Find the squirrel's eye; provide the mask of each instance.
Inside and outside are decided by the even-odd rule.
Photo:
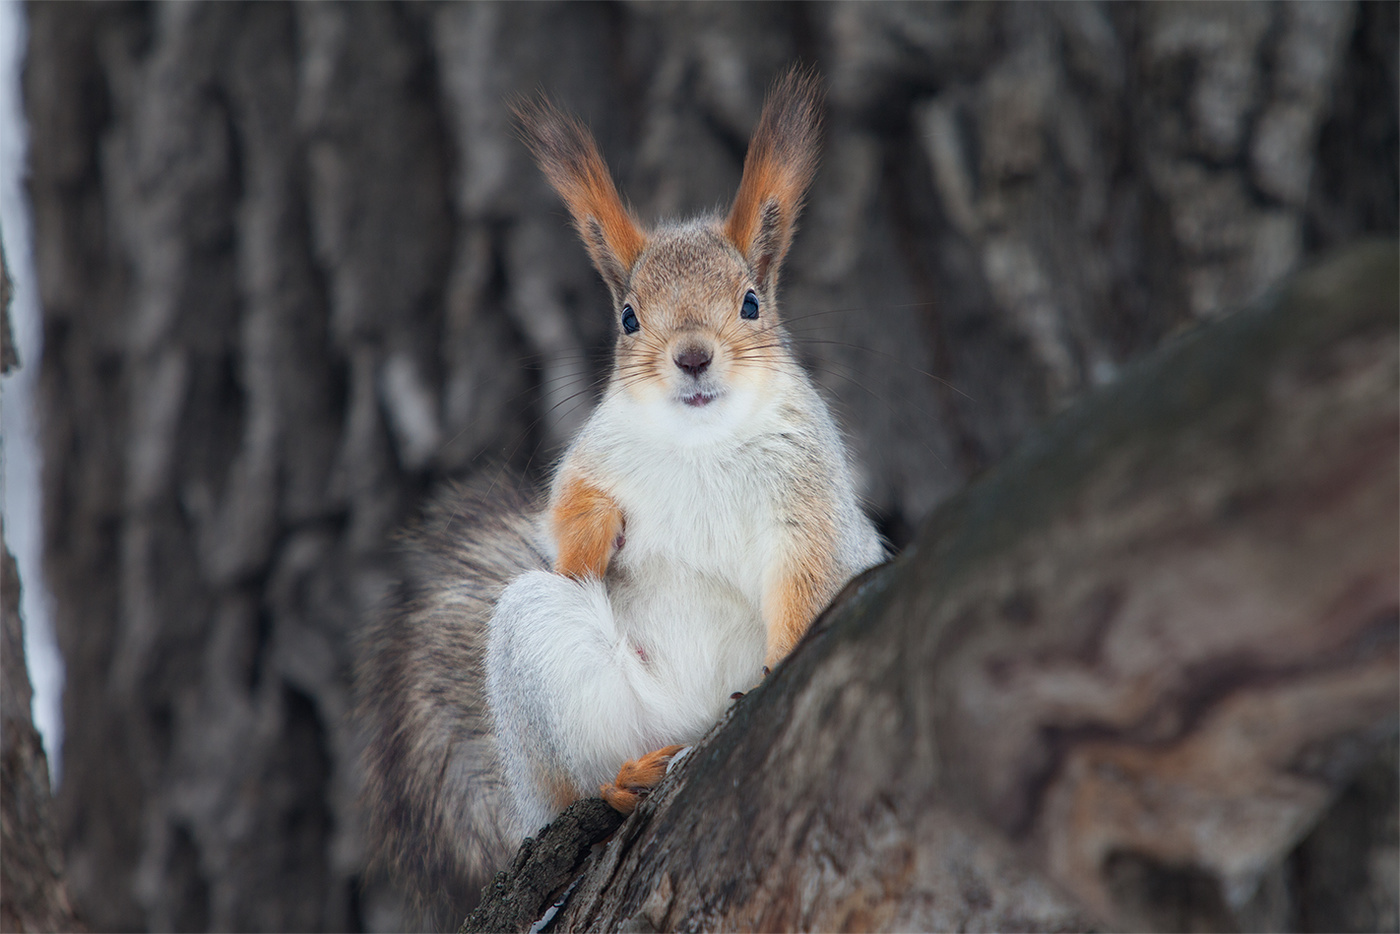
[[[640,327],[638,320],[635,313],[630,304],[626,304],[623,308],[621,322],[625,333],[630,334],[637,332]]]
[[[744,297],[741,309],[741,317],[748,320],[756,319],[759,314],[759,301],[754,291],[749,289]]]

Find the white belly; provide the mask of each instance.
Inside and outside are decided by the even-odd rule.
[[[749,690],[760,680],[765,652],[765,631],[760,609],[766,556],[771,555],[772,506],[750,465],[720,460],[687,463],[677,457],[664,471],[612,489],[626,519],[624,547],[615,556],[607,581],[619,628],[644,658],[665,702],[654,709],[674,712],[677,721],[666,725],[675,742],[689,742],[708,729],[730,704],[733,692]]]
[[[689,742],[705,732],[727,708],[735,691],[747,691],[761,680],[767,638],[761,611],[765,585],[788,531],[778,512],[794,465],[809,457],[784,440],[792,427],[779,421],[776,407],[746,427],[721,434],[692,427],[673,431],[674,412],[661,419],[618,396],[607,399],[581,437],[578,457],[590,466],[589,473],[623,512],[625,544],[613,557],[606,582],[618,630],[647,665],[646,686],[639,689],[639,700],[653,711],[667,742]]]
[[[609,575],[608,589],[618,629],[640,661],[645,675],[636,682],[640,699],[656,719],[648,726],[667,742],[694,742],[722,715],[735,691],[747,691],[761,679],[766,637],[757,605],[728,583],[712,575],[655,559],[625,572]]]

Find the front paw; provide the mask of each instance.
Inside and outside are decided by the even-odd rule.
[[[600,794],[606,802],[622,814],[630,814],[644,796],[664,778],[672,758],[685,747],[681,745],[671,745],[624,763],[613,782],[600,787]]]
[[[604,577],[612,559],[625,543],[625,521],[622,511],[610,496],[581,477],[575,477],[564,483],[550,510],[550,526],[557,548],[554,572],[579,580]]]

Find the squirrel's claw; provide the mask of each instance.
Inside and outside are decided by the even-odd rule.
[[[736,701],[743,698],[747,692],[737,691],[730,695],[731,701]],[[762,669],[762,678],[768,677],[771,672],[770,666],[765,665]],[[758,685],[754,685],[755,689]],[[762,680],[758,683],[761,684]]]
[[[729,696],[732,701],[736,701],[746,696],[746,692],[740,691],[736,691]],[[765,665],[762,669],[762,678],[766,678],[772,672],[769,666]],[[756,688],[757,684],[753,686]],[[758,683],[761,684],[762,680]]]
[[[671,759],[685,747],[681,745],[671,745],[624,763],[613,782],[600,787],[600,794],[607,803],[622,814],[630,814],[644,796],[664,778]]]

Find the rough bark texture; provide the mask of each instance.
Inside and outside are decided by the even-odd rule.
[[[74,916],[64,882],[63,859],[53,819],[48,764],[44,749],[31,717],[31,688],[26,667],[22,624],[19,614],[19,578],[13,557],[5,547],[0,592],[3,596],[3,644],[0,648],[0,812],[0,931],[73,931],[81,929]]]
[[[529,929],[554,904],[563,904],[572,883],[579,879],[581,866],[595,846],[610,837],[622,823],[624,817],[600,798],[586,798],[571,805],[534,838],[526,838],[509,869],[499,872],[491,886],[484,891],[481,903],[463,923],[460,932],[491,932]]]
[[[811,364],[849,426],[869,499],[897,544],[968,479],[1004,457],[1030,427],[1174,332],[1259,295],[1312,252],[1396,224],[1397,17],[1395,4],[622,5],[32,4],[26,85],[40,294],[46,318],[41,380],[48,572],[68,674],[58,822],[76,903],[97,928],[349,930],[402,923],[394,892],[365,869],[347,692],[352,635],[393,574],[385,543],[433,483],[498,461],[535,474],[581,421],[611,327],[603,288],[508,123],[507,97],[541,88],[588,120],[636,210],[645,219],[711,207],[731,196],[766,82],[795,57],[815,63],[830,85],[826,154],[785,274],[784,305]],[[922,818],[978,839],[961,811],[933,808]],[[1026,724],[1008,724],[1029,746],[1042,742]]]
[[[0,249],[0,375],[6,375],[19,366],[19,360],[9,318],[9,309],[13,293],[13,285],[3,251]]]
[[[53,820],[48,762],[41,739],[33,724],[31,709],[32,689],[27,670],[20,605],[20,581],[15,560],[6,546],[0,548],[0,931],[79,931],[64,882],[63,859]],[[2,250],[0,253],[0,375],[7,374],[20,364],[10,336],[9,309],[13,288]]]
[[[1114,929],[1208,930],[1393,929],[1397,922],[1395,792],[1400,603],[1397,472],[1400,468],[1400,267],[1394,242],[1359,249],[1309,273],[1266,307],[1201,330],[1158,354],[1038,432],[1013,456],[940,509],[898,561],[867,574],[839,599],[796,654],[744,700],[590,864],[553,930],[1063,930],[1103,923]]]

